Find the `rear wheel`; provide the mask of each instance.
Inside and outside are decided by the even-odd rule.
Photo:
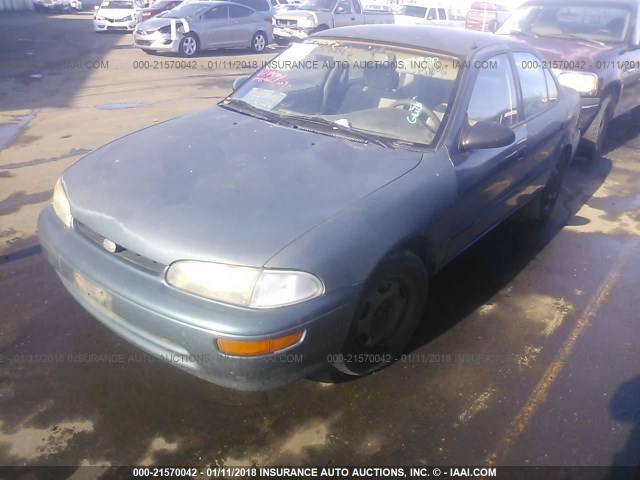
[[[631,112],[632,119],[636,122],[640,122],[640,106],[633,108]]]
[[[268,45],[268,41],[265,33],[260,31],[255,34],[254,35],[251,41],[251,48],[253,52],[258,53],[262,53]]]
[[[531,202],[522,208],[521,213],[524,218],[539,223],[544,223],[550,216],[557,201],[561,189],[564,172],[567,162],[566,156],[564,156],[556,164],[547,183]]]
[[[394,361],[407,346],[421,319],[426,302],[427,290],[427,273],[420,259],[409,251],[403,249],[384,258],[365,286],[353,319],[349,333],[340,353],[333,363],[334,368],[345,374],[359,376],[368,374],[385,367]]]
[[[190,33],[185,34],[179,45],[179,52],[182,56],[187,57],[192,57],[196,55],[199,49],[199,42],[198,37],[194,34],[190,32]]]

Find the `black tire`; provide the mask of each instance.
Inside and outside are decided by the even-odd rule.
[[[311,35],[312,34],[324,31],[329,29],[329,27],[328,26],[323,24],[317,27],[313,30],[311,31]]]
[[[612,120],[615,109],[615,97],[611,94],[607,94],[603,99],[601,104],[600,111],[587,131],[584,139],[587,149],[587,154],[594,158],[600,155],[603,151],[609,126]]]
[[[543,189],[526,205],[522,209],[520,213],[523,218],[530,221],[541,224],[547,221],[551,214],[556,203],[561,190],[563,178],[567,163],[567,158],[563,155],[554,167],[550,177]]]
[[[364,287],[349,333],[333,367],[340,372],[352,376],[360,376],[369,374],[393,363],[404,350],[410,341],[421,320],[426,303],[428,280],[426,270],[421,260],[411,252],[403,249],[389,255],[382,260]]]
[[[278,36],[274,36],[274,40],[277,45],[282,46],[289,46],[291,42],[290,41],[289,39],[282,37]]]
[[[142,49],[143,52],[149,55],[156,55],[157,51],[148,49]]]
[[[190,32],[183,36],[179,46],[179,52],[181,56],[186,57],[194,57],[198,53],[200,46],[199,42],[199,38],[194,33]]]
[[[265,50],[268,45],[268,40],[267,36],[264,32],[260,31],[254,34],[251,41],[251,50],[255,53],[261,53]]]
[[[639,122],[640,124],[640,106],[633,108],[631,112],[631,116],[634,122]]]

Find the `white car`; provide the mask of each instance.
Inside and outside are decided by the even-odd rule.
[[[145,6],[142,0],[104,0],[99,7],[95,7],[95,13],[93,23],[95,32],[99,32],[111,30],[129,31],[133,31],[138,23],[142,22],[143,16],[143,10]]]

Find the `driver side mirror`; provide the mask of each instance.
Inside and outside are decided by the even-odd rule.
[[[512,144],[515,140],[515,132],[510,128],[506,126],[492,122],[484,121],[480,121],[472,126],[467,124],[462,130],[459,141],[459,151],[467,151],[477,149],[485,149],[505,147]]]
[[[241,87],[250,77],[249,75],[243,75],[245,76],[238,77],[233,83],[232,87],[233,91],[234,91]]]
[[[94,11],[98,11],[99,10],[99,6],[95,5],[97,6],[94,6]]]
[[[337,14],[341,14],[345,13],[345,8],[341,6],[337,8],[336,11]]]

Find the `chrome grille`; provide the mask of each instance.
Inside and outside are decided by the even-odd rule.
[[[119,245],[120,249],[112,254],[145,270],[154,273],[162,273],[166,266],[150,259],[144,256],[138,254]],[[80,222],[76,222],[77,226],[77,229],[82,235],[96,244],[105,251],[103,244],[105,237],[94,231],[87,226]]]

